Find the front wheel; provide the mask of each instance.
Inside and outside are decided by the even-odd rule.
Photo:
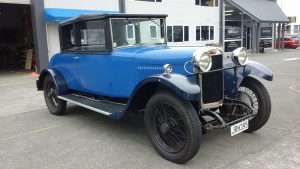
[[[177,163],[184,163],[194,157],[197,153],[200,147],[201,140],[202,134],[201,123],[195,110],[191,103],[182,100],[172,93],[168,92],[159,92],[152,96],[148,102],[146,107],[145,120],[145,125],[149,135],[151,142],[158,153],[164,158],[170,161]]]
[[[267,122],[270,116],[271,112],[271,100],[269,94],[267,90],[262,83],[257,80],[253,78],[249,78],[244,80],[239,88],[239,92],[241,96],[242,93],[250,98],[250,105],[253,109],[254,111],[255,117],[249,121],[249,127],[245,132],[249,133],[257,130],[264,126]]]
[[[48,108],[51,113],[55,115],[60,115],[64,113],[66,108],[66,101],[59,99],[58,96],[57,89],[55,84],[54,81],[50,75],[47,75],[44,80],[43,84],[44,94],[45,101]]]

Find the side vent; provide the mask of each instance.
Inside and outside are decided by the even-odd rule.
[[[163,73],[162,66],[158,65],[139,65],[137,69],[138,71],[138,80],[141,81],[147,77],[157,74],[161,74]]]

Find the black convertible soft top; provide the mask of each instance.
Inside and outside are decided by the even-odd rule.
[[[77,17],[72,18],[67,20],[60,23],[60,26],[68,25],[69,24],[80,21],[93,20],[105,19],[110,18],[165,18],[169,15],[161,14],[125,14],[120,13],[116,14],[84,14],[80,15]]]

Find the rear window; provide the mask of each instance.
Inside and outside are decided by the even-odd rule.
[[[62,27],[61,30],[61,36],[62,36],[61,40],[62,50],[75,50],[75,33],[74,29],[73,24],[71,25],[67,25]]]

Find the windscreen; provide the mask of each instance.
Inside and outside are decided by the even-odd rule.
[[[164,19],[153,19],[149,18],[149,19],[125,18],[127,19],[111,19],[112,30],[113,40],[113,46],[114,48],[118,47],[131,45],[156,44],[160,44],[165,43],[164,24]]]

